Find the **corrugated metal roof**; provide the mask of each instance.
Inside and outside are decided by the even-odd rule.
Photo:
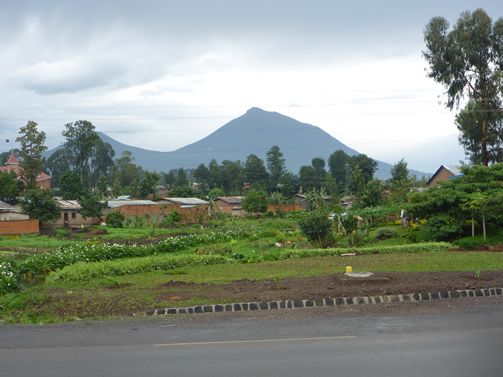
[[[461,166],[444,165],[445,168],[452,173],[453,176],[457,176],[463,173],[461,171]]]
[[[158,203],[148,200],[110,200],[112,201],[108,201],[108,207],[111,208],[117,208],[122,206],[137,205],[158,205]]]
[[[15,210],[15,207],[12,206],[7,203],[6,203],[2,201],[0,201],[0,210]]]
[[[70,200],[57,200],[57,205],[62,209],[71,210],[75,209],[74,210],[82,209],[81,208],[80,204],[76,201]]]
[[[208,202],[198,198],[175,198],[169,197],[171,198],[163,198],[161,199],[167,201],[182,205],[207,205],[210,203]]]
[[[214,200],[221,200],[227,203],[232,204],[241,204],[242,202],[242,197],[234,196],[230,196],[226,197],[219,197]]]

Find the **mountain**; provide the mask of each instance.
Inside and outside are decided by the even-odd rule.
[[[298,121],[294,119],[275,112],[269,112],[255,107],[250,109],[243,115],[227,123],[211,134],[196,142],[171,152],[159,152],[126,145],[115,140],[100,132],[98,133],[102,140],[111,144],[116,154],[116,158],[120,156],[125,149],[131,151],[137,165],[141,166],[145,169],[168,172],[171,168],[195,168],[201,163],[207,165],[214,158],[220,163],[224,160],[234,161],[239,160],[245,162],[248,155],[254,154],[266,161],[266,153],[272,146],[276,145],[280,148],[288,170],[297,173],[302,165],[310,165],[313,158],[320,157],[327,161],[329,156],[335,151],[340,149],[351,156],[356,155],[360,153],[342,143],[318,127]],[[377,179],[386,179],[391,177],[390,171],[393,166],[387,163],[378,161],[378,169],[375,175]],[[415,174],[419,177],[432,174],[411,170],[411,174]],[[46,157],[53,153],[57,148],[46,152]]]

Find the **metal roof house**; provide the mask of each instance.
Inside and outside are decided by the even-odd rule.
[[[438,186],[435,181],[446,181],[455,178],[460,177],[464,175],[461,171],[461,166],[445,165],[441,165],[428,181],[425,186],[429,187]]]

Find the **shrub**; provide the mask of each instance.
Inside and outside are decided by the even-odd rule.
[[[268,212],[264,214],[264,217],[270,218],[274,217],[274,212],[272,211],[268,211]]]
[[[122,212],[118,211],[111,211],[113,212],[109,212],[106,216],[106,223],[114,228],[122,228],[123,224],[125,220],[125,216]]]
[[[296,221],[303,235],[305,235],[311,243],[323,248],[327,247],[328,243],[333,241],[333,220],[329,216],[329,212],[322,210],[318,210],[311,212],[306,212],[301,218]]]
[[[67,267],[48,276],[47,280],[52,282],[71,281],[86,281],[98,278],[119,276],[156,271],[169,270],[177,268],[232,263],[234,260],[221,255],[180,255],[176,256],[166,255],[160,255],[140,258],[131,258],[120,260],[102,262],[86,263],[78,263]]]
[[[375,233],[375,237],[380,240],[384,240],[389,239],[396,235],[397,233],[398,232],[394,229],[386,228],[379,228],[381,229],[377,229]]]
[[[65,229],[53,229],[53,232],[57,235],[55,236],[61,237],[66,236],[68,235],[68,231]]]
[[[138,215],[135,215],[134,221],[133,224],[134,229],[140,229],[144,227],[145,225],[145,219],[142,217]]]

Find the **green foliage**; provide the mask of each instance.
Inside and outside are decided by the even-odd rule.
[[[242,208],[249,212],[262,213],[266,212],[269,204],[269,199],[267,195],[264,191],[257,191],[253,189],[247,191],[244,198],[242,202]]]
[[[94,262],[107,261],[118,259],[149,256],[160,254],[179,252],[188,248],[209,244],[215,244],[223,242],[228,242],[234,239],[244,238],[249,237],[247,233],[241,231],[237,232],[228,231],[219,233],[195,235],[169,238],[154,246],[121,245],[117,244],[111,245],[104,245],[93,243],[86,245],[78,245],[67,247],[61,247],[56,251],[49,253],[39,253],[30,257],[20,265],[18,270],[20,274],[27,276],[56,271],[70,265],[80,262]]]
[[[216,197],[221,197],[225,196],[225,192],[219,188],[214,188],[209,191],[208,196],[213,199],[218,198]]]
[[[348,215],[340,217],[342,225],[347,234],[349,234],[356,230],[358,226],[358,218],[352,214],[348,214]]]
[[[480,210],[481,215],[491,215],[491,221],[498,223],[501,218],[501,207],[503,180],[503,164],[494,164],[489,167],[482,166],[462,167],[463,176],[446,182],[440,182],[440,187],[433,187],[420,193],[410,195],[410,204],[407,209],[407,213],[410,213],[412,218],[428,219],[422,228],[426,231],[435,234],[436,238],[446,240],[458,238],[463,234],[464,218],[472,217],[473,211]]]
[[[59,237],[63,237],[68,235],[68,230],[64,229],[53,229],[53,232]]]
[[[397,234],[397,232],[395,229],[385,228],[378,228],[375,233],[375,237],[380,240],[390,239],[391,238]]]
[[[74,281],[88,281],[96,278],[121,276],[156,271],[162,271],[171,270],[183,267],[188,267],[203,266],[219,264],[228,264],[232,260],[221,255],[214,254],[212,255],[180,255],[176,256],[164,255],[118,260],[103,262],[79,263],[66,267],[62,270],[52,274],[47,278],[49,282]]]
[[[133,225],[134,229],[142,229],[145,225],[145,219],[142,217],[138,215],[135,215],[135,217],[133,221]]]
[[[20,204],[24,214],[28,214],[33,219],[38,219],[41,224],[51,221],[57,220],[61,211],[60,209],[52,197],[52,192],[49,190],[42,190],[37,188],[33,190],[28,190],[25,194]]]
[[[377,179],[373,179],[368,183],[363,192],[361,198],[361,203],[363,207],[375,207],[383,204],[382,195],[383,184]]]
[[[481,101],[470,100],[462,110],[456,116],[455,123],[460,133],[458,138],[459,142],[463,147],[467,158],[471,164],[476,165],[482,164],[482,141],[483,115],[486,114],[487,128],[486,142],[488,159],[489,163],[494,163],[503,162],[503,152],[502,148],[503,142],[503,134],[501,131],[503,127],[503,118],[501,112],[495,111],[484,111],[481,106]],[[502,106],[500,98],[494,96],[488,106],[490,108],[501,108]]]
[[[84,190],[84,186],[82,185],[81,178],[74,171],[68,170],[60,175],[59,180],[59,189],[61,193],[64,200],[79,200]]]
[[[122,228],[123,224],[125,220],[125,216],[122,212],[118,211],[113,211],[106,214],[106,224],[114,228]]]
[[[302,217],[297,220],[297,223],[303,235],[305,235],[309,241],[313,244],[323,248],[327,247],[329,243],[333,241],[333,221],[329,216],[329,212],[321,209],[314,211],[305,213]]]
[[[445,18],[439,17],[432,18],[424,30],[424,37],[426,44],[426,51],[422,52],[429,65],[428,76],[443,85],[447,98],[446,107],[452,109],[459,104],[461,99],[467,96],[480,102],[481,108],[481,161],[486,167],[489,162],[486,143],[487,129],[487,109],[499,107],[491,104],[496,97],[498,101],[501,91],[501,62],[503,58],[503,50],[500,43],[503,38],[503,18],[499,19],[493,24],[491,19],[483,9],[478,9],[473,12],[467,11],[461,14],[452,31],[449,31],[449,23]]]
[[[377,244],[371,246],[373,247],[363,247],[351,249],[362,254],[375,254],[376,252],[380,254],[395,254],[418,253],[429,253],[445,251],[453,247],[452,244],[440,242],[441,243],[422,243],[409,245],[391,246],[384,246]],[[347,249],[339,248],[330,248],[328,249],[287,249],[281,253],[281,259],[288,259],[305,258],[325,256],[333,256],[347,253]]]
[[[163,220],[161,223],[161,224],[166,225],[170,225],[179,223],[181,220],[181,215],[177,209],[175,209],[169,213]]]
[[[267,167],[269,172],[270,178],[271,191],[278,191],[278,185],[286,172],[285,159],[283,158],[283,154],[278,146],[272,146],[270,150],[266,153],[266,157]]]
[[[2,296],[9,293],[18,292],[21,290],[21,286],[19,282],[19,276],[13,263],[14,262],[9,260],[0,261],[0,296]]]
[[[71,157],[72,163],[75,167],[82,184],[84,184],[84,177],[87,177],[89,170],[89,160],[93,153],[93,149],[100,139],[98,135],[95,131],[95,127],[88,121],[79,120],[74,123],[69,123],[65,125],[65,130],[61,133],[66,139],[64,146]]]
[[[0,200],[4,201],[4,202],[12,204],[16,203],[19,192],[18,184],[16,180],[16,174],[13,172],[9,173],[0,171]]]
[[[107,196],[108,192],[108,180],[106,176],[101,174],[96,183],[96,187],[97,191],[102,198]]]
[[[20,165],[23,170],[23,174],[26,179],[28,189],[33,189],[37,186],[36,179],[43,169],[43,165],[46,159],[42,157],[42,153],[48,149],[44,144],[46,139],[46,135],[45,132],[39,132],[37,128],[37,123],[28,120],[27,126],[21,128],[19,132],[22,136],[16,138],[16,142],[21,143],[21,156]]]

